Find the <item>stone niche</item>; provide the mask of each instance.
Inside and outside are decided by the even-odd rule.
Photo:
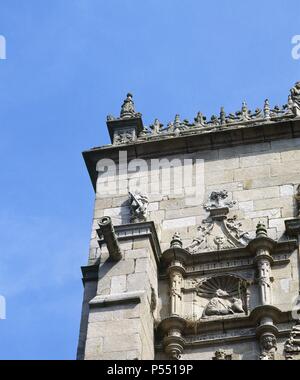
[[[157,341],[156,351],[172,359],[187,358],[197,358],[197,351],[202,359],[209,355],[211,360],[237,360],[242,358],[249,359],[274,360],[279,358],[278,347],[278,339],[291,328],[291,317],[289,312],[280,310],[273,302],[273,285],[274,281],[273,272],[278,268],[289,267],[290,258],[297,247],[297,241],[288,237],[281,241],[275,241],[269,237],[265,226],[261,223],[257,224],[256,235],[252,238],[244,231],[236,218],[228,218],[230,204],[225,202],[226,192],[214,192],[210,198],[210,203],[205,206],[210,215],[199,228],[199,235],[185,249],[179,234],[175,233],[170,244],[170,248],[163,252],[161,259],[161,268],[159,292],[163,305],[160,309],[160,318],[156,335]],[[298,331],[296,327],[294,334],[286,346],[291,352]],[[220,344],[224,345],[225,349],[220,349]]]
[[[187,320],[204,320],[214,319],[218,317],[241,315],[246,315],[249,308],[249,301],[247,293],[248,284],[246,280],[235,275],[227,274],[222,274],[198,280],[198,279],[186,280],[185,287],[183,291],[184,315]],[[192,303],[192,309],[190,306]]]

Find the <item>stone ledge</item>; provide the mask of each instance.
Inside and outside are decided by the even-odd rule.
[[[113,305],[130,304],[136,304],[141,303],[142,298],[145,296],[145,291],[137,291],[139,292],[134,292],[122,293],[102,296],[97,296],[92,299],[89,303],[90,307],[109,307]]]
[[[149,238],[151,246],[153,250],[156,262],[159,264],[161,255],[161,251],[159,241],[157,234],[155,225],[153,221],[143,222],[139,223],[118,225],[114,226],[114,228],[117,238],[121,242],[130,239],[134,240],[136,238]],[[100,247],[105,241],[103,240],[99,240]]]
[[[168,155],[173,155],[183,153],[187,154],[205,150],[213,150],[249,144],[263,143],[283,139],[291,139],[300,137],[300,122],[299,118],[286,120],[259,125],[250,125],[235,127],[231,127],[227,129],[217,129],[213,132],[206,132],[199,134],[185,136],[173,137],[151,141],[139,141],[126,145],[119,146],[119,145],[114,146],[110,145],[91,149],[82,153],[94,188],[96,190],[97,173],[96,168],[97,163],[100,159],[108,157],[118,163],[120,149],[127,151],[128,159],[141,158],[145,159],[154,157],[156,158]]]

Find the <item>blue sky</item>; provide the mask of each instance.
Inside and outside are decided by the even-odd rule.
[[[133,92],[137,111],[142,112],[145,125],[149,125],[157,117],[166,124],[178,113],[184,118],[192,119],[199,110],[210,116],[224,106],[227,112],[237,111],[245,99],[251,108],[261,107],[268,96],[272,105],[285,103],[291,86],[300,78],[300,62],[291,58],[291,38],[300,33],[300,0],[239,1],[163,0],[0,0],[0,35],[5,36],[7,44],[7,60],[0,60],[0,171],[0,293],[7,298],[7,320],[0,320],[0,359],[75,359],[82,298],[82,290],[80,266],[86,264],[87,260],[94,194],[81,154],[83,150],[108,143],[105,120],[107,114],[118,114],[124,97],[128,91]]]

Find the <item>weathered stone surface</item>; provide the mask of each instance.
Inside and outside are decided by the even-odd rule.
[[[117,178],[110,173],[108,180],[100,172],[97,183],[90,247],[89,263],[99,265],[98,278],[86,283],[78,352],[78,358],[124,360],[163,358],[171,358],[163,353],[154,351],[154,333],[156,325],[160,323],[160,335],[155,336],[160,348],[167,352],[162,336],[174,339],[179,346],[181,333],[186,339],[181,359],[213,359],[218,349],[234,360],[257,360],[263,356],[259,329],[268,329],[273,323],[277,341],[276,359],[283,355],[284,344],[291,328],[288,319],[299,290],[299,251],[291,242],[283,244],[278,251],[268,252],[273,243],[268,242],[255,252],[256,238],[263,229],[263,237],[284,242],[292,238],[285,234],[286,219],[293,220],[298,214],[295,198],[296,190],[300,182],[300,147],[299,120],[290,109],[292,98],[287,107],[274,109],[267,100],[263,111],[250,112],[245,103],[238,114],[229,116],[222,111],[220,116],[196,128],[194,137],[186,138],[182,134],[191,127],[177,116],[171,128],[179,128],[170,141],[161,135],[162,129],[156,122],[151,132],[156,131],[155,139],[139,143],[139,137],[129,146],[125,144],[124,148],[133,159],[145,156],[148,168],[152,159],[156,160],[165,154],[169,160],[204,159],[202,183],[195,184],[194,173],[183,180],[177,175],[169,182],[167,173],[155,168],[149,173],[144,169],[138,172],[124,173]],[[147,234],[134,238],[123,236],[120,240],[122,260],[111,264],[106,244],[99,245],[97,233],[99,218],[110,215],[115,225],[132,225],[138,230],[140,226],[132,217],[128,200],[128,186],[146,185],[148,181],[152,185],[148,193],[147,221],[154,221],[161,252],[168,251],[162,259],[154,256],[154,243]],[[208,207],[204,208],[207,196],[213,192],[219,193],[227,191],[231,206],[229,214],[214,215]],[[216,297],[200,287],[202,281],[217,284],[226,307],[219,307],[220,314],[226,309],[225,315],[206,314],[204,310],[215,309]],[[200,253],[190,252],[187,262],[181,263],[182,253],[192,242],[204,246],[207,242],[219,250],[211,252],[206,248]],[[95,155],[94,165],[104,153],[118,160],[118,150],[108,146],[102,153],[100,148],[88,154],[89,158]],[[171,327],[175,320],[168,320],[173,309],[176,318],[183,318],[187,324],[186,331],[178,331]],[[241,279],[241,286],[230,288],[230,281],[221,282],[217,276],[234,276]],[[270,312],[269,305],[280,310],[272,322],[266,317],[266,327],[260,316]],[[246,244],[238,246],[246,231],[252,246],[250,254]],[[213,216],[217,219],[216,226],[226,226],[227,231],[219,229],[209,230]],[[231,126],[226,121],[241,122],[226,135],[224,131]],[[138,290],[143,292],[143,297],[129,297]],[[204,122],[198,113],[195,123]],[[125,121],[121,118],[113,121],[122,125]],[[248,128],[260,116],[262,121]],[[88,305],[92,299],[101,301]],[[284,244],[291,247],[287,253]],[[169,352],[176,357],[178,352]],[[207,125],[211,131],[204,131]],[[189,163],[189,170],[195,166]],[[258,316],[253,317],[254,310]]]

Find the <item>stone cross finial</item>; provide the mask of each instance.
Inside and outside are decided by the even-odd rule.
[[[268,236],[266,226],[261,222],[259,222],[256,229],[256,237],[258,238],[262,237],[266,237]]]

